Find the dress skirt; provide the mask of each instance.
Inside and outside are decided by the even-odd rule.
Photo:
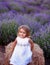
[[[30,49],[30,48],[29,44],[28,46],[24,46],[16,45],[14,49],[13,53],[10,59],[10,64],[17,65],[26,65],[31,62],[32,58],[32,53]]]

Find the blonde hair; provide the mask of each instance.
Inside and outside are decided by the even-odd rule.
[[[30,30],[29,26],[25,25],[21,25],[20,27],[19,25],[18,32],[19,32],[20,29],[24,29],[26,33],[26,37],[29,37],[30,35]],[[18,34],[19,33],[17,33],[17,34]]]

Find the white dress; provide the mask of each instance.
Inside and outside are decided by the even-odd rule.
[[[12,55],[10,59],[10,64],[17,65],[27,65],[30,61],[31,63],[32,56],[32,52],[30,47],[29,38],[25,37],[27,38],[22,38],[18,37],[16,38],[17,42],[17,43],[15,47]]]

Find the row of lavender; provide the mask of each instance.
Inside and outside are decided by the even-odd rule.
[[[18,13],[14,11],[9,11],[9,12],[1,14],[0,15],[0,44],[4,44],[3,45],[7,44],[15,39],[17,31],[19,25],[25,24],[29,26],[31,30],[31,37],[35,43],[39,44],[41,47],[41,49],[42,47],[44,51],[46,56],[50,57],[50,15],[39,13],[33,14],[35,15],[29,14],[24,14]]]
[[[33,13],[40,12],[50,14],[50,0],[12,0],[14,1],[10,0],[3,0],[5,1],[1,0],[0,1],[0,13],[7,12],[11,10],[13,10],[24,13]]]

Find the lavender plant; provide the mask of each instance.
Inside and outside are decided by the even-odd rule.
[[[40,31],[38,31],[33,34],[33,40],[41,46],[41,49],[42,47],[45,53],[45,56],[50,57],[49,53],[50,55],[50,24],[46,24],[45,26],[41,26],[43,27],[38,30]]]
[[[39,13],[41,14],[35,14],[34,16],[34,20],[41,23],[43,25],[44,25],[50,21],[50,15],[48,15],[44,13],[45,14]]]

